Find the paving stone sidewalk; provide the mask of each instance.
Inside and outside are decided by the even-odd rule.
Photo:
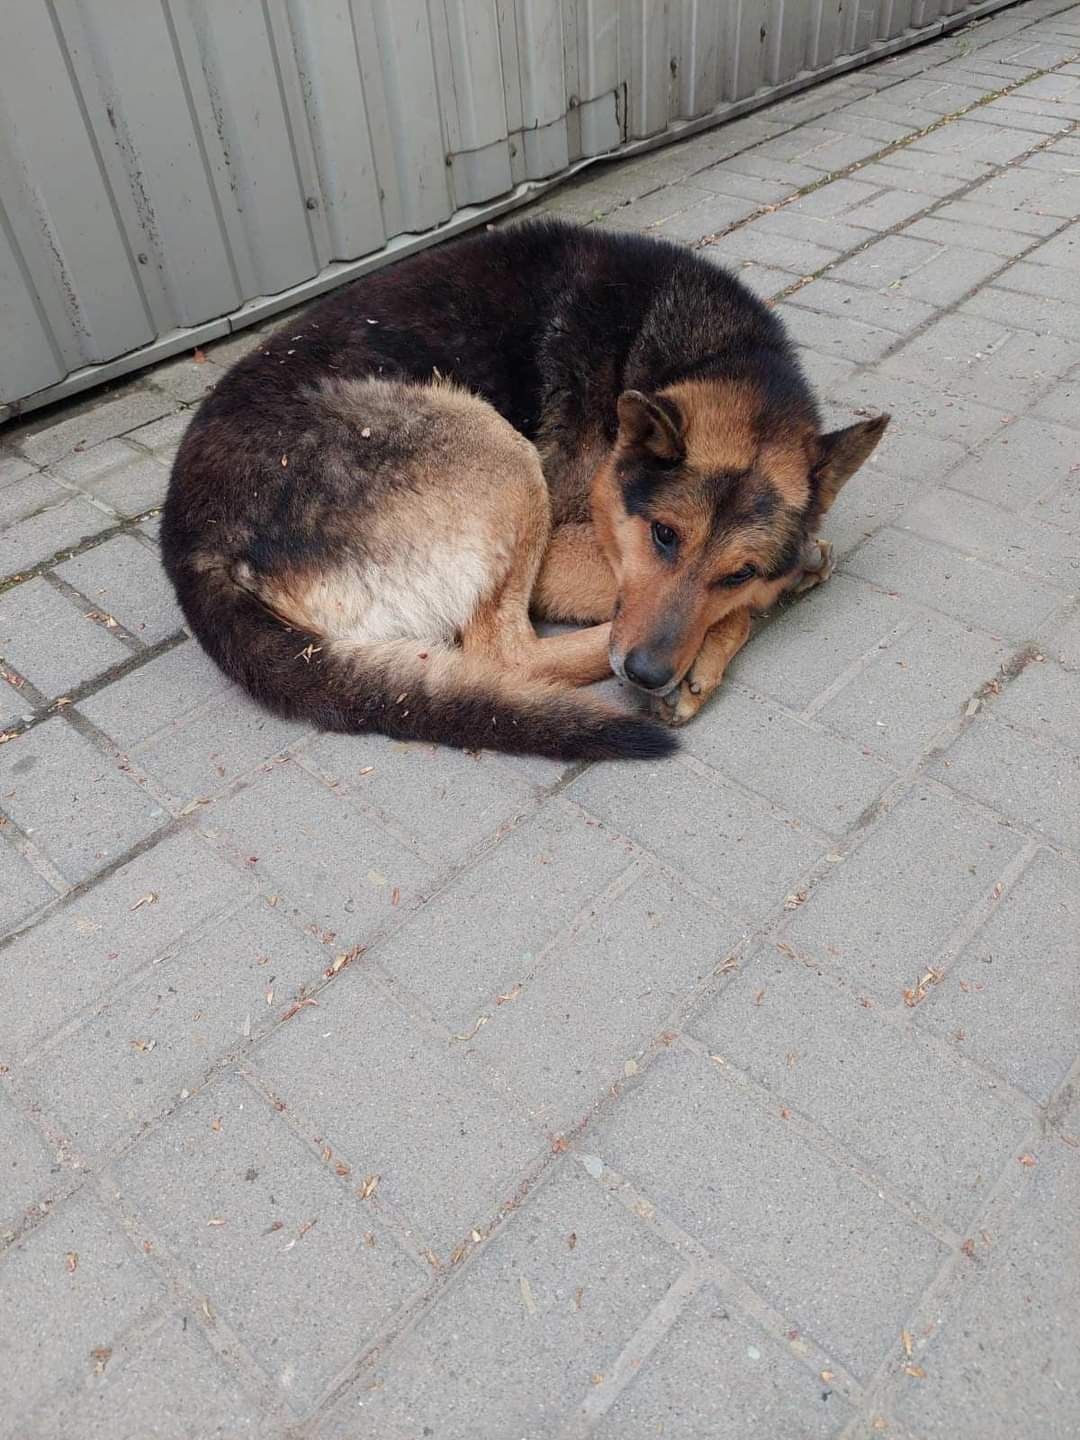
[[[766,620],[674,760],[652,767],[554,765],[313,733],[256,712],[187,637],[158,565],[154,527],[172,455],[193,406],[257,331],[0,432],[0,656],[0,1348],[0,1435],[18,1440],[291,1436],[291,1440],[558,1440],[730,1437],[734,1440],[1073,1440],[1080,1420],[1080,3],[1030,0],[985,22],[656,153],[594,169],[533,209],[673,237],[728,266],[781,307],[836,424],[885,407],[897,417],[878,456],[848,487],[829,526],[842,560],[831,583]]]

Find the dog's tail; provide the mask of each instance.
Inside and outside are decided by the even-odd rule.
[[[181,606],[196,637],[221,668],[265,707],[286,718],[305,720],[324,730],[352,733],[376,731],[398,739],[429,741],[469,749],[489,749],[561,759],[655,759],[673,752],[677,743],[670,731],[640,716],[618,710],[576,690],[524,679],[490,661],[441,644],[427,646],[422,640],[363,643],[292,629],[240,584],[227,559],[193,565],[189,557],[169,567]]]

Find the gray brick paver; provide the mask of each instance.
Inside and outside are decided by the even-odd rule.
[[[821,1440],[837,1434],[852,1417],[851,1408],[830,1384],[767,1332],[748,1323],[728,1300],[722,1286],[708,1285],[688,1305],[649,1362],[631,1382],[593,1432],[601,1440],[652,1440],[661,1435],[737,1435],[742,1440]],[[723,1365],[716,1364],[718,1353],[723,1356]]]
[[[97,611],[64,596],[40,576],[0,597],[0,654],[5,664],[32,684],[48,698],[55,698],[127,659],[130,652],[103,623],[104,610]]]
[[[1028,515],[1020,517],[993,504],[962,495],[945,487],[920,497],[903,515],[900,524],[932,540],[939,541],[1010,569],[1040,575],[1056,585],[1074,591],[1080,588],[1080,559],[1075,540],[1065,529],[1044,522],[1065,519],[1068,491],[1063,500],[1057,491],[1043,503],[1033,505]]]
[[[940,1306],[935,1332],[918,1357],[927,1377],[923,1385],[898,1385],[895,1402],[897,1416],[928,1440],[950,1440],[967,1433],[982,1440],[1010,1440],[1019,1435],[1037,1435],[1042,1440],[1067,1440],[1076,1432],[1072,1398],[1080,1391],[1080,1365],[1074,1340],[1080,1296],[1077,1267],[1069,1261],[1080,1245],[1080,1169],[1075,1151],[1054,1136],[1036,1148],[1031,1174],[1017,1164],[1011,1188],[1024,1188],[1005,1236],[994,1237],[974,1276],[958,1270]]]
[[[933,988],[915,1014],[916,1023],[946,1039],[957,1051],[1004,1077],[1045,1105],[1064,1082],[1075,1057],[1077,1027],[1080,1022],[1080,877],[1074,867],[1044,849],[1009,891],[991,917],[959,955],[946,982]]]
[[[56,1173],[60,1168],[55,1155],[27,1116],[20,1111],[12,1100],[0,1092],[0,1233],[14,1228],[22,1221],[24,1213],[49,1193]]]
[[[875,467],[871,464],[848,481],[845,487],[843,505],[832,510],[826,520],[823,533],[832,544],[838,561],[857,547],[883,526],[895,522],[918,493],[916,484],[888,473],[888,466]],[[921,464],[916,471],[921,475],[926,473]]]
[[[234,1440],[259,1440],[273,1431],[262,1407],[249,1397],[215,1352],[191,1315],[173,1315],[147,1334],[129,1338],[109,1360],[104,1377],[59,1406],[51,1405],[35,1417],[34,1440],[64,1440],[77,1433],[81,1440],[113,1440],[122,1435],[153,1435],[156,1440],[191,1440],[192,1435],[219,1436]]]
[[[146,1316],[164,1297],[164,1285],[148,1259],[141,1255],[89,1187],[58,1206],[52,1217],[12,1247],[0,1269],[0,1298],[6,1362],[0,1375],[0,1434],[19,1440],[29,1432],[20,1424],[60,1381],[72,1386],[89,1379],[98,1363],[106,1366],[119,1337]]]
[[[972,694],[996,675],[1009,657],[1009,646],[972,628],[938,616],[921,616],[903,634],[883,640],[866,667],[814,714],[818,723],[852,740],[865,751],[882,755],[900,767],[916,761],[949,724],[960,716]]]
[[[420,1262],[410,1257],[331,1168],[275,1119],[273,1110],[236,1077],[226,1077],[178,1110],[169,1121],[115,1167],[125,1209],[188,1274],[196,1292],[206,1296],[211,1315],[220,1313],[251,1348],[285,1402],[301,1411],[309,1407],[338,1371],[399,1307],[422,1289],[428,1278]]]
[[[172,945],[138,981],[117,994],[72,1035],[63,1035],[56,1044],[43,1048],[21,1072],[21,1087],[32,1103],[53,1117],[80,1152],[100,1155],[125,1138],[138,1136],[156,1115],[185,1090],[195,1090],[207,1069],[270,1029],[307,986],[319,982],[328,963],[325,951],[314,938],[299,934],[278,911],[259,899]]]
[[[867,325],[878,326],[898,334],[904,334],[932,319],[935,313],[933,307],[900,295],[896,291],[872,292],[834,280],[831,274],[800,288],[786,303],[787,308],[798,306]]]
[[[84,496],[73,496],[57,505],[40,509],[11,525],[0,534],[0,578],[19,573],[46,560],[70,547],[74,547],[113,525],[115,521],[108,513],[94,506]]]
[[[178,632],[185,622],[155,554],[131,536],[122,535],[57,566],[55,575],[77,589],[101,609],[112,615],[139,640],[149,646]]]
[[[12,930],[36,910],[47,904],[56,893],[41,875],[37,873],[11,844],[1,843],[0,848],[0,934]]]
[[[33,417],[12,435],[11,442],[20,454],[33,463],[47,465],[74,451],[82,450],[164,416],[175,408],[174,403],[135,380],[114,397],[85,400],[72,407],[73,413],[57,421]]]
[[[238,867],[255,876],[270,893],[279,893],[291,911],[347,949],[393,927],[421,896],[433,889],[440,870],[344,796],[335,794],[293,762],[267,764],[250,787],[243,788],[219,804],[197,811],[201,828]]]
[[[11,670],[6,670],[3,674],[12,676],[12,679],[0,679],[0,730],[32,717],[35,707],[22,677],[18,676]]]
[[[880,640],[911,616],[897,597],[886,595],[844,574],[831,579],[828,613],[814,593],[786,610],[764,628],[736,658],[729,671],[733,678],[795,710],[803,709],[836,680],[840,673],[874,648]],[[820,647],[807,643],[811,634],[822,638]]]
[[[1025,0],[989,19],[662,150],[594,168],[542,198],[532,211],[673,238],[777,300],[831,427],[888,409],[891,429],[824,522],[840,567],[827,586],[764,617],[672,763],[582,767],[313,733],[257,711],[187,637],[154,550],[170,463],[195,402],[275,326],[239,331],[125,384],[11,424],[0,447],[0,578],[41,570],[0,593],[0,657],[25,686],[0,685],[0,1440],[112,1440],[121,1434],[263,1440],[570,1440],[738,1435],[739,1439],[1063,1440],[1078,1430],[1076,1247],[1080,934],[1080,391],[1080,2]],[[903,997],[934,966],[939,973],[913,1008]],[[88,608],[116,616],[123,633],[82,618]],[[75,704],[46,720],[45,702],[70,691]]]
[[[551,1144],[519,1105],[511,1104],[488,1085],[483,1068],[471,1058],[468,1039],[434,1039],[423,1025],[413,1021],[358,970],[348,966],[335,980],[324,1003],[332,1003],[332,1019],[318,1007],[300,1010],[255,1051],[254,1070],[310,1126],[310,1131],[349,1163],[361,1178],[370,1172],[381,1176],[378,1195],[445,1258],[477,1226],[487,1226],[513,1197],[523,1171]]]
[[[705,762],[763,795],[783,810],[831,834],[843,834],[894,779],[894,772],[867,754],[863,748],[823,731],[817,724],[799,720],[782,707],[732,685],[722,689],[687,737],[687,747]]]
[[[125,440],[109,439],[82,452],[73,452],[53,462],[51,469],[56,475],[94,496],[122,516],[133,516],[163,503],[168,479],[168,468],[162,459],[149,456]]]
[[[711,894],[726,913],[747,920],[763,915],[778,902],[827,847],[796,820],[780,818],[719,777],[704,781],[680,761],[673,761],[651,772],[651,786],[643,787],[641,775],[622,768],[588,771],[566,792],[593,815],[647,847],[676,870]]]
[[[891,528],[872,537],[845,562],[849,570],[912,599],[1001,636],[1023,641],[1055,606],[1054,592],[1039,582],[1021,578],[971,556]]]
[[[1047,646],[1048,652],[1061,664],[1071,670],[1080,670],[1080,615],[1073,613],[1052,622],[1047,631],[1051,637]]]
[[[777,1105],[766,1112],[724,1078],[709,1057],[674,1050],[665,1053],[642,1085],[630,1091],[593,1143],[604,1160],[646,1193],[650,1201],[711,1250],[810,1337],[857,1375],[866,1375],[898,1332],[905,1312],[944,1258],[945,1246],[931,1234],[902,1219],[877,1193],[794,1132]],[[862,1283],[854,1288],[845,1279],[856,1266]]]
[[[505,1440],[508,1436],[556,1437],[581,1399],[604,1381],[621,1348],[682,1269],[679,1254],[638,1223],[581,1172],[565,1164],[519,1214],[512,1215],[499,1236],[472,1261],[452,1293],[381,1361],[372,1379],[357,1386],[318,1431],[319,1440],[350,1440],[366,1434],[400,1440],[430,1432],[456,1440]],[[499,1336],[500,1365],[477,1365],[477,1357],[490,1345],[493,1332]]]
[[[533,808],[535,794],[524,773],[520,775],[489,753],[477,757],[422,744],[387,744],[381,737],[321,736],[304,750],[304,761],[356,799],[363,809],[408,833],[434,858],[464,859],[479,844]]]
[[[922,1043],[904,1028],[886,1023],[855,994],[837,990],[811,970],[778,953],[765,953],[746,966],[693,1027],[710,1049],[776,1095],[783,1104],[811,1118],[873,1171],[913,1197],[926,1213],[944,1218],[962,1234],[986,1198],[1002,1165],[1030,1128],[1030,1114],[1002,1102],[996,1078],[968,1067],[948,1051]]]
[[[112,990],[159,957],[180,946],[192,929],[213,923],[218,913],[236,906],[253,891],[251,881],[219,863],[210,848],[192,835],[171,837],[155,849],[133,859],[84,894],[80,894],[25,933],[3,952],[4,990],[9,1002],[0,1012],[0,1052],[6,1060],[19,1058],[85,1007],[102,1005]]]
[[[1080,454],[1080,435],[1077,431],[1026,416],[980,445],[969,460],[952,471],[949,477],[950,487],[1009,509],[1021,509],[1044,496],[1057,484],[1067,479]]]
[[[556,800],[506,837],[479,865],[467,868],[415,915],[407,925],[379,945],[376,963],[391,974],[452,1032],[466,1032],[481,1014],[495,1012],[498,995],[509,995],[542,963],[547,949],[588,905],[627,872],[635,857],[633,847],[566,801]]]
[[[1080,849],[1080,812],[1075,801],[1080,789],[1080,755],[1051,739],[1037,740],[1027,731],[997,722],[989,715],[959,738],[945,755],[935,760],[931,771],[951,788],[1074,850]]]
[[[926,786],[918,786],[877,822],[862,844],[832,869],[783,927],[784,942],[809,961],[842,976],[844,983],[893,1005],[940,956],[956,930],[972,910],[987,901],[1003,873],[1020,852],[1023,839],[997,819],[983,815]]]
[[[643,1050],[667,1024],[674,1024],[693,990],[709,980],[741,937],[743,927],[705,908],[669,878],[648,870],[637,874],[624,893],[598,899],[571,934],[556,943],[516,997],[496,1008],[490,1023],[479,1030],[470,1048],[480,1059],[501,1070],[511,1085],[526,1099],[537,1122],[555,1131],[572,1128],[628,1071],[632,1074]],[[657,975],[656,954],[666,956],[661,975]]]
[[[48,476],[37,472],[27,464],[24,472],[14,470],[10,478],[0,484],[0,527],[5,527],[50,506],[58,504],[69,497],[70,492]],[[23,465],[22,461],[15,461],[15,465]]]
[[[167,823],[167,813],[122,770],[123,763],[104,753],[57,717],[14,739],[0,750],[0,806],[68,880],[76,883],[88,879]]]

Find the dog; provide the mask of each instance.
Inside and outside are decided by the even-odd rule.
[[[378,731],[394,737],[571,759],[660,757],[675,747],[674,729],[696,714],[749,634],[751,612],[827,576],[830,560],[816,533],[840,489],[876,446],[888,415],[823,434],[815,400],[779,318],[732,276],[696,252],[658,239],[553,222],[530,222],[471,236],[369,275],[323,300],[236,364],[200,406],[175,459],[162,521],[162,558],[192,632],[224,671],[273,712],[338,732]],[[575,689],[613,672],[647,695],[651,713],[625,713]],[[587,627],[540,639],[529,616]]]

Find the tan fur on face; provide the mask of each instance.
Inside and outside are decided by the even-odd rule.
[[[716,595],[692,579],[685,565],[670,567],[658,560],[646,523],[625,511],[613,463],[611,458],[597,471],[592,492],[594,525],[600,545],[615,576],[617,599],[611,634],[611,654],[616,664],[634,646],[649,641],[665,618],[677,616],[680,639],[675,663],[687,668],[696,654],[709,623],[702,613],[706,601]]]
[[[688,380],[671,385],[659,393],[675,403],[683,417],[683,439],[689,466],[699,474],[749,470],[756,452],[756,425],[760,403],[756,388],[744,382],[719,383],[706,380]]]
[[[809,453],[810,434],[804,436],[796,435],[788,439],[767,443],[760,448],[757,467],[779,493],[785,504],[797,511],[803,511],[807,506],[811,496]]]
[[[612,628],[612,659],[617,668],[630,649],[660,643],[678,679],[690,668],[710,628],[738,609],[767,609],[784,590],[788,580],[755,580],[731,589],[715,582],[750,563],[767,570],[788,539],[809,499],[809,455],[801,435],[759,446],[756,439],[757,399],[751,387],[687,381],[662,393],[677,402],[684,421],[682,439],[686,453],[679,482],[662,488],[655,507],[655,517],[674,528],[681,539],[675,563],[660,559],[652,542],[649,521],[626,512],[616,467],[624,451],[619,444],[596,473],[592,490],[593,521],[599,543],[616,578],[617,610]],[[771,485],[788,507],[762,523],[742,524],[726,536],[713,534],[712,487],[718,474],[753,470],[759,482]]]
[[[684,418],[683,438],[688,466],[699,474],[748,471],[753,467],[774,486],[786,504],[797,511],[805,508],[810,496],[809,468],[812,434],[798,432],[759,446],[757,435],[760,412],[760,397],[756,387],[748,382],[723,382],[698,380],[675,383],[660,393],[677,404]]]

